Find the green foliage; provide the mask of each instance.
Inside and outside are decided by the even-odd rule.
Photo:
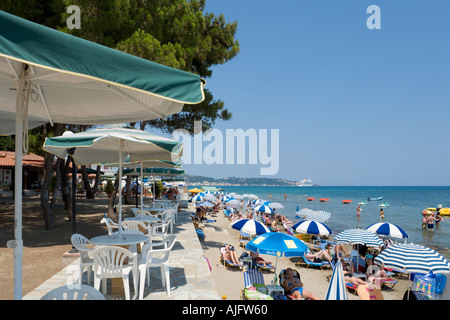
[[[155,189],[155,198],[160,198],[162,192],[164,188],[164,187],[161,181],[159,179],[157,182],[156,180]]]
[[[114,190],[114,185],[112,181],[110,180],[108,180],[105,188],[105,192],[108,194],[112,194]]]

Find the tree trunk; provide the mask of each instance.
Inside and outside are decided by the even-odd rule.
[[[118,211],[116,212],[114,212],[114,206],[119,187],[119,181],[120,177],[117,173],[114,185],[114,190],[109,200],[108,207],[108,218],[109,218],[115,221],[118,221]],[[121,195],[122,194],[118,195],[121,196]]]
[[[53,154],[45,153],[44,158],[44,176],[41,189],[40,201],[43,212],[43,217],[45,225],[45,230],[54,230],[55,227],[54,222],[54,217],[53,208],[49,201],[49,186],[53,171],[53,166],[54,156]]]
[[[82,172],[82,176],[84,187],[86,191],[86,199],[95,199],[95,195],[97,184],[98,186],[97,179],[94,186],[93,188],[92,188],[89,183],[88,175],[87,171],[86,166],[81,166]]]
[[[43,213],[43,217],[45,225],[45,230],[54,230],[55,227],[54,222],[54,218],[53,205],[49,201],[49,187],[53,172],[54,155],[49,153],[45,152],[44,157],[44,173],[43,180],[40,197],[40,200]],[[55,124],[55,136],[59,136],[63,133],[64,125],[62,124]],[[44,137],[48,136],[47,128],[44,124]]]
[[[126,179],[126,184],[125,191],[126,189],[125,196],[125,203],[128,204],[132,204],[133,202],[131,186],[131,176],[127,176]]]

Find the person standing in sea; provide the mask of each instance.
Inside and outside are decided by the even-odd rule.
[[[358,205],[356,210],[357,212],[357,216],[360,216],[361,210],[360,205]]]
[[[384,218],[384,212],[383,208],[380,208],[380,219],[383,220]]]

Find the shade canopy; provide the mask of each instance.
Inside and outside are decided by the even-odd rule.
[[[309,251],[308,247],[301,241],[295,237],[284,233],[278,232],[268,232],[270,233],[265,233],[255,238],[246,245],[246,249],[252,251],[257,252],[263,254],[271,255],[279,257],[283,256],[290,257],[298,257],[303,256],[304,253]]]
[[[141,170],[141,168],[128,168],[123,170],[123,175],[137,176],[141,176],[141,172],[143,176],[155,175],[170,176],[174,176],[186,174],[184,169],[176,168],[172,168],[156,167],[154,168],[145,168]]]
[[[21,68],[26,65],[26,72],[31,84],[28,111],[28,127],[32,128],[48,122],[57,123],[93,125],[97,124],[116,123],[120,114],[121,122],[134,122],[162,118],[180,112],[184,104],[196,104],[204,100],[203,83],[198,75],[171,68],[82,39],[29,21],[4,12],[0,10],[0,25],[9,27],[0,30],[0,134],[14,134],[15,130],[16,99],[17,93],[15,82],[21,73]]]
[[[334,237],[335,241],[353,244],[359,244],[369,246],[377,247],[381,246],[383,242],[381,240],[377,235],[364,229],[348,229],[343,231]]]
[[[72,134],[65,134],[61,136],[50,138],[46,138],[43,148],[45,151],[53,154],[61,158],[67,158],[69,148],[76,148],[73,157],[77,165],[83,165],[99,163],[119,163],[119,150],[118,145],[120,141],[123,143],[123,153],[121,156],[124,160],[126,155],[130,163],[148,160],[162,160],[171,161],[179,158],[182,151],[182,143],[174,140],[152,134],[144,131],[129,127],[125,127],[108,126],[105,127]]]
[[[338,259],[333,269],[333,271],[327,291],[326,295],[325,300],[348,300],[347,289],[346,290],[345,279],[342,264]]]
[[[431,271],[436,274],[439,273],[450,273],[450,264],[443,256],[432,249],[424,246],[410,243],[399,243],[390,246],[375,257],[374,262],[376,263],[383,264],[387,268],[391,268],[409,273],[428,273]]]
[[[271,231],[265,226],[265,225],[260,222],[253,219],[240,219],[230,224],[230,226],[234,229],[247,233],[251,235],[258,235],[266,233]]]
[[[303,220],[293,225],[293,227],[292,227],[296,232],[304,234],[316,235],[321,236],[329,236],[332,232],[330,228],[323,224],[319,222],[308,220]]]
[[[260,206],[256,206],[254,209],[255,212],[264,213],[273,213],[272,207],[271,209],[269,206],[263,205],[258,205]]]
[[[382,223],[375,223],[367,227],[366,230],[367,230],[376,234],[380,235],[393,237],[398,238],[408,238],[408,234],[400,227],[396,225],[386,222]]]

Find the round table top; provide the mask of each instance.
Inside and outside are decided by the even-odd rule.
[[[122,220],[129,221],[133,221],[148,222],[152,222],[163,221],[163,219],[156,216],[147,216],[143,215],[145,216],[141,216],[127,217]]]
[[[104,235],[91,238],[90,242],[95,245],[129,245],[141,243],[147,241],[148,237],[146,235],[125,233],[121,234],[118,233],[110,235]]]

